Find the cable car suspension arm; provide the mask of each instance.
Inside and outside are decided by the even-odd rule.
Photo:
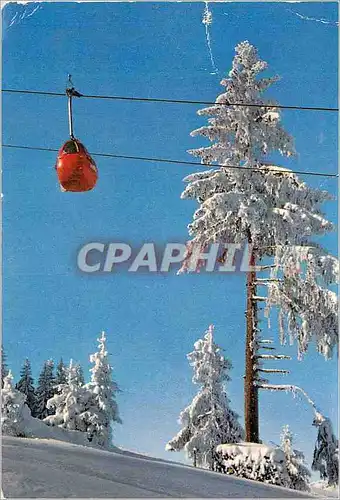
[[[68,98],[68,110],[69,126],[69,130],[70,138],[73,139],[75,138],[73,132],[73,123],[72,102],[72,98],[75,97],[81,97],[82,95],[76,90],[75,89],[71,79],[71,75],[69,73],[68,78],[68,85],[66,89],[66,94]]]

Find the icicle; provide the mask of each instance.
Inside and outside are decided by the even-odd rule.
[[[213,19],[212,17],[212,13],[209,9],[209,7],[208,2],[205,2],[205,8],[203,14],[202,22],[205,26],[206,40],[209,53],[212,67],[214,72],[210,74],[216,74],[219,72],[217,67],[216,67],[212,52],[211,41],[209,27],[212,23]]]

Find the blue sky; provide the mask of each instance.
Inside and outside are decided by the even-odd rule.
[[[180,459],[164,451],[164,444],[178,431],[177,416],[195,394],[186,355],[211,322],[215,324],[216,339],[234,364],[228,389],[233,408],[243,417],[243,401],[245,277],[241,275],[116,274],[100,276],[81,275],[75,266],[78,248],[89,241],[125,241],[137,246],[143,241],[185,241],[195,202],[181,201],[182,178],[195,167],[97,158],[100,176],[96,190],[85,194],[61,193],[55,176],[55,153],[3,149],[3,225],[4,255],[3,340],[10,367],[17,378],[25,356],[31,360],[36,378],[45,358],[79,360],[88,374],[88,354],[95,351],[97,334],[105,328],[115,377],[120,386],[119,404],[124,424],[115,430],[116,444],[160,457]],[[282,104],[337,107],[337,27],[297,16],[337,21],[337,3],[280,3],[210,3],[213,19],[211,29],[212,51],[219,74],[213,74],[202,20],[203,3],[45,3],[30,17],[34,7],[10,4],[4,8],[3,61],[3,88],[64,92],[68,72],[72,74],[77,89],[84,93],[213,101],[223,88],[218,83],[230,68],[235,45],[246,38],[258,48],[261,57],[270,63],[270,73],[283,77],[269,92]],[[91,151],[192,160],[185,150],[203,145],[202,139],[189,137],[189,132],[206,122],[195,114],[199,106],[81,99],[75,102],[75,133]],[[4,143],[57,148],[68,138],[66,98],[3,94]],[[335,172],[337,163],[337,114],[285,110],[283,118],[286,129],[295,137],[298,156],[293,160],[281,160],[281,164],[299,170]],[[288,422],[296,436],[296,446],[304,450],[310,463],[316,432],[311,425],[312,413],[305,403],[286,394],[260,394],[261,438],[278,443],[281,427]],[[282,382],[300,384],[335,423],[336,419],[337,360],[326,361],[312,348],[302,362],[296,359],[296,346],[279,348],[279,352],[292,354],[293,360],[279,365],[292,371]],[[305,177],[311,184],[336,193],[335,179]],[[336,233],[322,239],[330,251],[336,253]],[[329,218],[336,222],[336,202],[324,207]],[[269,335],[277,339],[275,325]]]

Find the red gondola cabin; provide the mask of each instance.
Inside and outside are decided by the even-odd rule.
[[[94,188],[98,177],[98,171],[95,163],[83,144],[77,139],[71,138],[62,146],[58,153],[57,161],[55,166],[62,191],[79,192],[89,191]]]

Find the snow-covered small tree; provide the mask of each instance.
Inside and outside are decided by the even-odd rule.
[[[285,456],[282,450],[278,447],[274,448],[264,444],[258,444],[245,442],[236,444],[222,445],[217,446],[216,453],[216,471],[230,475],[284,487],[290,487],[290,479],[287,470]]]
[[[31,411],[32,415],[35,415],[36,403],[36,396],[34,386],[34,381],[32,375],[31,366],[30,361],[26,358],[20,373],[21,378],[16,385],[16,389],[26,395],[26,403]]]
[[[293,449],[293,436],[288,425],[283,427],[281,435],[281,448],[285,455],[287,471],[290,479],[290,483],[289,487],[293,489],[305,491],[309,491],[309,482],[311,474],[305,464],[304,454],[300,451]]]
[[[21,437],[25,437],[23,421],[23,412],[26,400],[26,396],[15,388],[13,385],[13,377],[10,371],[3,380],[4,384],[1,393],[1,407],[2,411],[1,416],[1,428],[3,434]]]
[[[67,383],[68,378],[67,369],[67,368],[64,363],[62,357],[57,365],[56,370],[55,382],[56,386]]]
[[[76,379],[79,386],[83,386],[85,383],[84,374],[82,366],[78,363],[75,365]]]
[[[99,344],[98,351],[90,356],[90,362],[95,365],[90,369],[91,375],[91,381],[83,387],[90,393],[90,397],[87,410],[83,412],[80,416],[84,423],[90,441],[103,447],[109,447],[112,443],[112,425],[115,423],[122,423],[119,414],[118,406],[116,400],[116,395],[119,390],[118,385],[112,379],[112,369],[109,363],[109,356],[106,347],[106,338],[104,331],[98,340]]]
[[[47,408],[47,401],[52,398],[55,392],[55,380],[53,370],[54,372],[54,363],[52,359],[45,361],[40,375],[38,381],[36,392],[36,409],[35,414],[37,418],[41,419],[45,418],[52,413],[52,410]]]
[[[325,417],[319,413],[317,413],[314,420],[313,424],[317,427],[318,431],[317,440],[315,446],[312,465],[312,470],[319,471],[321,479],[327,482],[329,486],[337,485],[339,480],[339,444],[337,439],[334,434],[332,424],[329,418]]]
[[[3,387],[5,378],[8,374],[9,371],[6,363],[7,357],[5,352],[3,348],[3,346],[1,346],[1,373],[2,387]]]
[[[71,359],[67,374],[67,382],[57,386],[58,392],[52,398],[48,400],[46,405],[48,410],[54,410],[54,414],[48,416],[44,418],[44,422],[52,426],[58,426],[70,430],[86,431],[84,420],[79,416],[86,411],[89,405],[89,401],[91,397],[91,393],[79,383],[79,374],[76,366]]]
[[[224,384],[230,380],[229,373],[231,366],[231,362],[222,355],[222,349],[213,341],[213,324],[207,329],[204,339],[198,340],[194,345],[194,351],[187,355],[190,364],[194,370],[193,383],[202,386],[191,404],[180,414],[179,423],[183,425],[182,430],[165,446],[168,451],[178,451],[184,449],[190,459],[197,460],[197,465],[207,468],[212,468],[216,446],[223,443],[235,443],[241,441],[245,435],[238,421],[238,416],[229,406],[230,402],[225,391]]]

